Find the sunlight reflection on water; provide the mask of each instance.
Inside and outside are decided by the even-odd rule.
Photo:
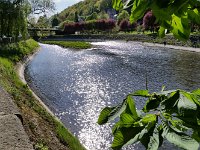
[[[104,150],[109,149],[112,137],[111,134],[111,128],[113,124],[107,124],[103,126],[100,126],[96,123],[101,109],[107,106],[112,106],[119,102],[122,102],[126,95],[134,90],[145,88],[145,83],[146,73],[148,73],[149,84],[149,88],[157,92],[163,84],[172,88],[177,88],[193,89],[199,86],[200,80],[198,70],[200,69],[200,65],[195,63],[199,60],[200,55],[189,52],[178,52],[173,50],[158,48],[149,48],[137,43],[114,41],[108,41],[106,42],[94,42],[95,48],[81,51],[74,51],[69,49],[65,49],[58,46],[47,45],[41,44],[41,50],[32,62],[27,66],[27,74],[31,79],[30,83],[34,89],[40,94],[44,101],[50,108],[62,121],[70,130],[74,134],[76,135],[88,150]],[[126,149],[144,149],[139,145],[127,147]],[[144,101],[138,99],[137,103],[137,107],[142,108]],[[191,74],[188,74],[188,69],[195,73],[191,78]],[[188,63],[194,67],[192,68],[187,66]],[[191,79],[189,80],[182,79],[183,77]],[[184,62],[184,67],[180,64]],[[191,58],[195,61],[193,62],[190,58]]]

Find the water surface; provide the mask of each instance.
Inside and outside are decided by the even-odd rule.
[[[33,60],[27,65],[26,73],[29,78],[31,86],[42,98],[45,103],[62,121],[70,130],[74,134],[76,135],[88,150],[102,150],[109,149],[112,137],[111,134],[111,128],[112,124],[109,124],[102,126],[97,125],[97,119],[101,109],[107,106],[112,106],[123,100],[127,94],[136,90],[146,88],[146,76],[148,80],[148,88],[152,91],[159,91],[164,84],[169,89],[178,88],[188,90],[192,90],[200,87],[200,53],[170,49],[167,48],[147,47],[139,43],[116,41],[108,41],[104,42],[97,42],[91,43],[95,46],[91,49],[78,51],[67,49],[51,45],[41,44],[41,49]],[[144,104],[144,100],[137,100],[137,106],[140,110]],[[134,145],[126,149],[142,149],[141,145]]]

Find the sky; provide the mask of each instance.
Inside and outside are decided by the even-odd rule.
[[[73,5],[74,4],[78,3],[79,2],[84,0],[54,0],[56,6],[56,10],[55,13],[60,12],[66,8]]]

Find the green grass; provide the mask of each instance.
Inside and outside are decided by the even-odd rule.
[[[60,140],[61,140],[64,144],[68,144],[69,148],[73,150],[86,150],[79,142],[72,134],[69,134],[69,131],[65,128],[63,124],[59,122],[57,122],[57,126],[56,131]],[[73,143],[77,143],[78,144],[73,144]],[[67,143],[66,142],[67,140]]]
[[[87,49],[92,47],[92,45],[91,44],[87,42],[73,41],[42,41],[42,43],[49,44],[58,45],[66,48],[81,49]]]
[[[21,82],[17,73],[16,72],[15,65],[18,61],[22,60],[25,56],[32,53],[39,47],[38,43],[31,39],[26,41],[17,43],[18,44],[12,44],[0,47],[0,84],[7,92],[11,94],[16,103],[20,109],[22,113],[27,120],[24,120],[24,124],[30,128],[28,130],[34,131],[36,127],[31,121],[32,117],[38,116],[37,117],[37,120],[39,120],[38,118],[42,118],[44,120],[41,124],[45,122],[47,125],[43,124],[44,126],[44,130],[48,130],[48,126],[51,133],[53,131],[58,138],[63,144],[68,146],[72,150],[77,150],[76,147],[80,150],[84,150],[85,149],[80,143],[77,138],[76,138],[64,127],[62,123],[57,120],[54,116],[50,115],[34,97],[29,89],[25,84]],[[37,142],[41,137],[38,133],[34,133],[37,138],[34,142],[36,147],[38,146],[38,142]],[[42,139],[47,143],[51,140],[44,138]]]
[[[13,62],[17,62],[19,61],[27,55],[33,53],[35,48],[39,47],[38,43],[32,39],[29,39],[29,40],[18,42],[20,43],[14,43],[1,46],[0,47],[0,56],[3,57],[7,58]]]

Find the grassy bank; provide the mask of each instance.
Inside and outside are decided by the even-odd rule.
[[[85,49],[90,48],[93,46],[91,44],[87,42],[73,41],[42,41],[42,43],[49,44],[58,45],[66,48],[81,49]]]
[[[17,62],[22,60],[27,55],[35,52],[35,50],[39,47],[38,43],[33,40],[28,40],[25,42],[21,42],[17,44],[12,44],[4,46],[0,46],[0,85],[12,95],[21,112],[23,119],[23,124],[26,131],[30,139],[33,143],[35,149],[42,150],[50,149],[53,150],[65,150],[69,149],[74,150],[83,150],[85,149],[75,137],[65,128],[63,124],[58,121],[45,110],[41,105],[34,97],[26,85],[22,83],[18,76],[16,72],[15,66]]]

